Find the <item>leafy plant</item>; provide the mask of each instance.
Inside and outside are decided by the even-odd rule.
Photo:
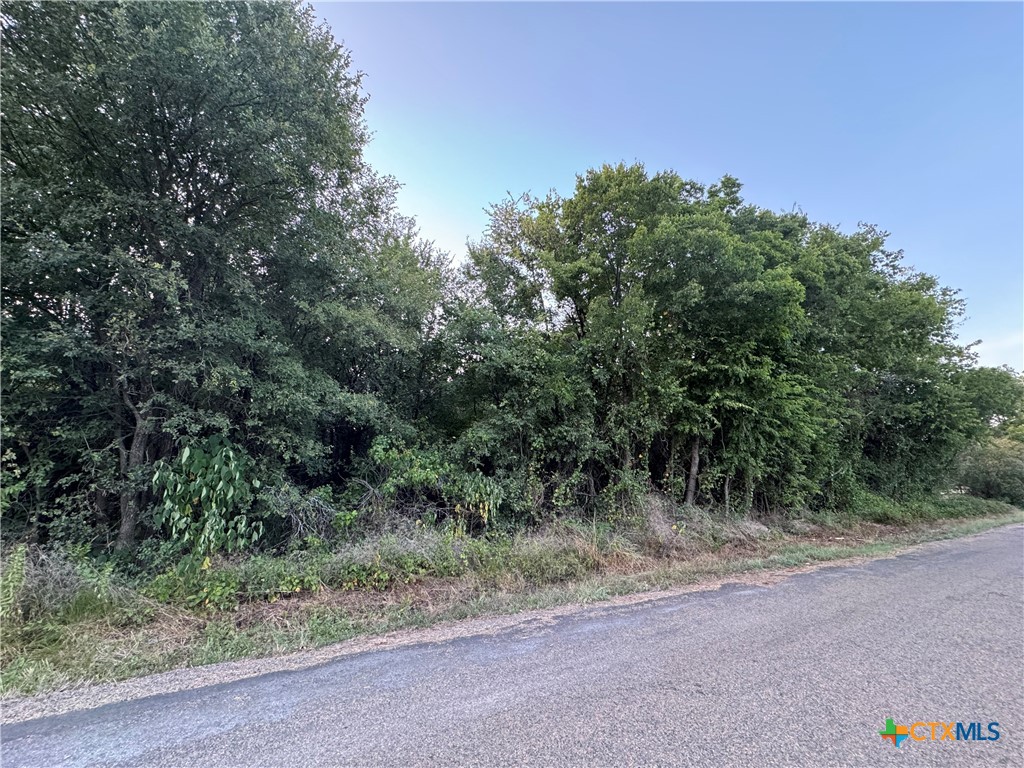
[[[973,447],[962,456],[957,482],[975,496],[1002,501],[1024,507],[1024,442],[1006,438],[994,437],[979,445]]]
[[[445,507],[461,518],[486,525],[503,500],[502,486],[494,479],[480,472],[463,470],[436,450],[408,448],[403,444],[379,438],[371,448],[370,457],[387,471],[387,477],[380,487],[381,493],[392,500],[407,499]]]
[[[253,546],[259,539],[263,530],[262,521],[252,519],[244,512],[250,500],[252,489],[260,487],[257,479],[247,480],[248,460],[221,436],[213,436],[200,446],[185,447],[173,463],[158,462],[152,484],[160,499],[156,509],[156,524],[166,527],[171,537],[188,545],[195,563],[220,551],[233,552]]]
[[[228,610],[237,604],[240,582],[237,574],[227,571],[211,571],[203,578],[198,590],[186,597],[185,603],[191,607],[200,607],[212,610]]]
[[[487,477],[478,472],[472,473],[462,473],[456,476],[452,489],[448,491],[448,496],[457,499],[454,511],[478,518],[486,526],[492,513],[496,512],[502,501],[503,495],[501,485],[492,478]]]

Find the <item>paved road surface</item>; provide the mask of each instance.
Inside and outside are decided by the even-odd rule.
[[[505,633],[360,654],[315,667],[7,725],[1,733],[3,767],[69,765],[194,766],[261,765],[726,765],[751,766],[1024,765],[1024,526],[1013,526],[964,540],[928,545],[895,558],[798,575],[772,587],[733,586],[629,606],[590,608],[549,623],[527,622]],[[898,749],[877,735],[888,716],[907,726],[916,721],[998,721],[1001,738],[994,742],[906,742]]]

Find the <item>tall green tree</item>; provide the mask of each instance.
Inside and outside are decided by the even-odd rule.
[[[73,507],[87,506],[101,526],[117,525],[117,546],[129,548],[135,541],[152,462],[194,438],[223,433],[256,458],[261,471],[324,475],[332,459],[326,430],[383,419],[374,376],[408,350],[432,301],[409,224],[394,217],[392,184],[376,177],[360,157],[366,139],[359,83],[344,52],[298,3],[24,3],[4,5],[3,243],[4,424],[6,440],[30,479],[21,503],[55,518]]]
[[[469,278],[480,298],[507,324],[547,329],[543,346],[586,384],[594,408],[585,473],[594,487],[638,490],[652,483],[690,502],[699,501],[766,510],[808,504],[849,505],[859,487],[894,496],[912,495],[943,481],[960,449],[975,435],[999,388],[987,386],[989,375],[972,371],[970,353],[955,343],[954,328],[963,303],[933,278],[903,267],[902,254],[885,249],[885,234],[869,226],[847,235],[795,213],[775,214],[744,203],[738,180],[728,177],[707,187],[666,172],[650,176],[641,166],[605,166],[580,176],[572,198],[525,199],[495,208],[488,240],[473,252]],[[515,379],[514,355],[506,354],[497,382]]]

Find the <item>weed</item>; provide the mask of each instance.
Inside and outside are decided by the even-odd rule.
[[[516,539],[509,555],[508,566],[510,570],[519,574],[529,583],[540,585],[567,581],[580,578],[597,567],[598,559],[592,545],[573,537],[560,536],[555,533],[544,535],[522,536]]]
[[[0,625],[0,690],[4,695],[60,689],[90,681],[108,681],[172,668],[309,648],[354,637],[444,621],[573,603],[590,603],[618,595],[691,583],[762,569],[790,568],[847,557],[884,554],[911,543],[974,533],[1024,518],[1021,513],[1003,505],[966,498],[939,499],[926,508],[907,507],[917,523],[897,528],[858,525],[847,531],[814,532],[804,537],[771,537],[745,543],[738,557],[736,547],[705,544],[687,557],[663,558],[638,554],[645,524],[631,520],[612,530],[579,524],[557,524],[531,535],[466,537],[449,530],[410,525],[333,551],[297,551],[283,557],[261,556],[215,562],[194,582],[170,570],[150,580],[146,590],[185,607],[201,595],[200,612],[164,607],[134,592],[104,566],[90,570],[75,562],[76,555],[25,549],[25,587],[15,592],[21,618]],[[689,511],[681,538],[692,544],[706,534],[692,530],[708,524]],[[271,604],[290,594],[296,600]]]
[[[17,603],[17,599],[24,585],[27,549],[26,545],[18,544],[9,555],[2,560],[2,571],[0,571],[0,619],[15,619],[20,618],[20,607]]]

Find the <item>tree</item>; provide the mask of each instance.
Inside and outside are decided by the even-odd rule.
[[[210,434],[222,434],[253,456],[261,472],[323,473],[330,462],[325,429],[382,418],[366,372],[409,346],[401,334],[418,334],[423,304],[380,283],[379,257],[400,265],[396,279],[420,271],[408,224],[393,217],[393,185],[374,176],[360,156],[366,137],[358,77],[350,73],[348,56],[298,3],[25,3],[4,6],[3,291],[5,441],[28,472],[32,508],[52,518],[86,505],[102,528],[117,521],[117,547],[133,545],[154,461]]]
[[[809,222],[801,213],[775,214],[744,203],[739,182],[730,176],[708,187],[667,172],[651,176],[640,166],[617,166],[587,171],[570,199],[521,200],[495,208],[488,239],[475,252],[468,276],[479,297],[505,324],[548,330],[541,345],[588,387],[593,410],[585,467],[592,487],[633,493],[651,483],[685,500],[767,510],[814,503],[838,507],[851,503],[859,485],[889,495],[914,495],[939,483],[983,419],[1007,409],[1006,394],[989,374],[971,372],[969,352],[954,343],[953,328],[963,303],[931,277],[904,268],[901,253],[885,250],[885,234],[868,225],[849,235]],[[514,381],[520,368],[506,338],[497,357],[508,362],[494,382]]]

